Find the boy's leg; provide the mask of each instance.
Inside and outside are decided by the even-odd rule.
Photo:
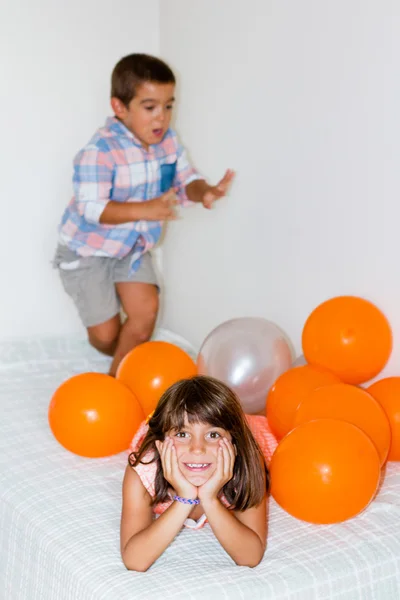
[[[121,327],[120,313],[120,304],[116,291],[113,279],[113,260],[108,258],[92,257],[83,258],[79,257],[65,246],[58,246],[54,261],[54,266],[58,267],[64,289],[73,300],[83,323],[87,330],[89,341],[97,350],[112,357],[116,348]]]
[[[134,347],[150,338],[156,321],[158,309],[158,283],[150,255],[146,253],[142,258],[138,271],[134,275],[130,274],[131,254],[122,259],[102,258],[96,257],[80,258],[68,248],[58,247],[54,263],[58,268],[63,285],[67,293],[72,297],[88,333],[89,342],[99,351],[110,356],[114,356],[110,370],[110,375],[115,375],[120,361]],[[120,303],[127,316],[127,320],[121,328]]]
[[[127,317],[121,328],[112,363],[109,373],[115,375],[121,361],[128,352],[141,343],[148,341],[152,334],[157,317],[159,302],[159,288],[158,279],[154,269],[151,254],[146,252],[141,258],[139,266],[135,273],[131,273],[132,252],[122,259],[113,261],[112,266],[112,275],[119,301]]]
[[[148,341],[151,336],[156,322],[159,303],[159,296],[158,287],[153,284],[138,282],[118,282],[116,285],[118,295],[127,318],[121,328],[115,350],[114,357],[109,374],[115,376],[118,367],[121,361],[128,352],[141,343]]]
[[[121,322],[120,315],[118,314],[107,321],[97,325],[87,327],[88,337],[90,344],[100,352],[109,356],[113,356],[116,349],[121,328]]]

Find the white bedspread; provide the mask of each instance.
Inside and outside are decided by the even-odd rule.
[[[0,344],[0,599],[5,600],[150,600],[259,599],[323,600],[333,598],[353,600],[398,600],[400,596],[400,464],[389,464],[384,484],[378,497],[362,515],[344,524],[328,526],[314,526],[294,520],[271,500],[268,547],[261,565],[254,569],[237,567],[217,543],[208,525],[200,531],[183,530],[158,562],[145,574],[125,570],[119,555],[119,525],[121,482],[126,461],[126,454],[107,459],[84,459],[68,453],[53,439],[47,424],[47,409],[52,393],[61,382],[76,373],[91,370],[107,371],[108,361],[90,349],[83,339],[61,339],[29,340]],[[158,338],[181,342],[166,332],[161,331]]]

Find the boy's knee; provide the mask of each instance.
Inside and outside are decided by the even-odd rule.
[[[144,327],[137,330],[134,335],[135,341],[136,343],[141,344],[150,341],[152,335],[153,329],[153,327],[147,326],[149,327]]]
[[[158,294],[156,295],[149,295],[138,311],[136,307],[133,311],[127,311],[127,317],[128,327],[139,329],[153,328],[158,315],[159,303]]]
[[[128,318],[124,326],[135,340],[136,343],[143,343],[149,341],[152,335],[157,317],[158,305],[153,307],[153,310],[148,306],[146,311],[141,315],[134,318]]]
[[[130,323],[129,319],[125,325],[134,341],[136,343],[140,344],[149,341],[152,335],[154,328],[155,320],[144,320],[140,322]]]
[[[152,296],[148,301],[146,304],[146,307],[144,311],[144,321],[147,321],[154,326],[154,324],[157,318],[159,306],[159,300],[158,295],[156,296]]]
[[[103,353],[109,355],[113,355],[118,341],[120,327],[119,323],[115,322],[104,324],[94,327],[88,328],[88,338],[89,342],[94,348]]]
[[[118,338],[110,339],[112,338],[100,338],[92,334],[92,335],[89,334],[88,338],[91,345],[97,350],[102,353],[107,355],[112,356],[114,352]]]

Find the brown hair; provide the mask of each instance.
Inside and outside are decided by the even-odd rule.
[[[155,493],[153,505],[167,501],[169,484],[164,477],[160,457],[155,444],[156,439],[162,441],[170,430],[179,430],[183,428],[186,415],[189,423],[205,423],[224,429],[230,433],[237,451],[232,478],[220,491],[220,495],[224,494],[232,509],[243,511],[260,503],[269,487],[269,476],[262,453],[249,427],[239,400],[232,390],[223,383],[211,377],[198,376],[180,381],[169,388],[162,396],[148,424],[149,429],[137,452],[132,452],[129,457],[129,463],[132,468],[139,463],[156,462]],[[150,461],[141,460],[150,452],[154,455]]]
[[[131,54],[121,59],[116,65],[113,70],[111,80],[111,97],[115,97],[122,101],[125,106],[128,106],[135,94],[138,86],[145,82],[170,83],[175,84],[175,77],[171,69],[165,62],[155,57],[144,54]]]

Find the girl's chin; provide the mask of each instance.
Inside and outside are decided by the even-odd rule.
[[[189,482],[196,487],[199,487],[206,483],[208,479],[202,478],[197,477],[196,479],[195,477],[190,479],[189,478]]]
[[[202,485],[207,482],[210,478],[212,474],[213,473],[209,473],[205,474],[191,474],[186,476],[187,480],[192,484],[196,486],[198,486]]]

